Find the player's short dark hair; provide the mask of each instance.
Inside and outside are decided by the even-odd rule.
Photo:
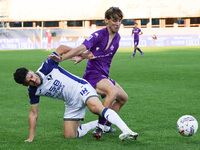
[[[123,18],[123,14],[121,10],[117,7],[110,7],[105,13],[105,17],[106,19],[110,19],[112,18],[110,17],[115,18],[115,15],[118,15],[122,20]]]
[[[14,79],[17,83],[22,84],[23,84],[26,78],[26,76],[29,71],[29,70],[24,67],[20,68],[18,68],[14,74]]]

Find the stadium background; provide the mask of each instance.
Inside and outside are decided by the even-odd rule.
[[[129,0],[99,0],[95,1],[91,0],[81,1],[82,0],[67,1],[57,0],[56,2],[53,0],[0,0],[0,19],[1,23],[0,34],[0,42],[1,44],[0,49],[46,49],[47,38],[45,33],[49,28],[53,36],[52,48],[56,48],[61,44],[67,45],[74,47],[81,44],[84,39],[96,30],[104,27],[104,12],[111,6],[117,6],[121,8],[124,14],[124,19],[120,31],[121,36],[120,47],[133,47],[133,40],[130,35],[131,33],[131,29],[136,21],[138,23],[144,34],[140,39],[140,47],[161,46],[200,46],[200,15],[199,0],[192,0],[189,2],[186,0],[171,0],[167,1],[161,0],[139,0],[141,1]],[[152,39],[153,34],[158,36],[157,40]]]

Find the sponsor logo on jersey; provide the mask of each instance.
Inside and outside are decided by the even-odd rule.
[[[53,80],[52,75],[48,75],[47,78],[48,82],[50,80]]]
[[[90,41],[90,39],[94,36],[91,35],[85,40]]]

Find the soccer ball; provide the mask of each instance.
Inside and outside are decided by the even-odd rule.
[[[198,123],[196,119],[192,116],[188,115],[183,115],[185,116],[180,117],[177,122],[177,128],[179,133],[184,136],[191,136],[197,132],[198,127]]]

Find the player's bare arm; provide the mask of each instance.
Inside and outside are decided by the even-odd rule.
[[[35,105],[30,107],[29,122],[29,138],[23,142],[32,142],[34,140],[34,136],[36,129],[38,115],[38,111],[39,105]]]
[[[93,59],[95,58],[93,54],[90,52],[84,53],[82,53],[86,51],[86,49],[85,45],[81,44],[83,45],[80,45],[80,46],[73,49],[67,46],[65,46],[63,45],[57,48],[56,51],[60,56],[61,57],[54,55],[49,55],[49,58],[52,58],[54,61],[59,62],[66,60],[70,58],[73,58],[75,56],[80,56],[78,57],[73,59],[71,59],[77,63],[74,64],[78,63],[84,59]]]
[[[66,60],[75,56],[77,56],[84,52],[86,49],[86,48],[83,44],[69,51],[65,54],[59,57],[55,55],[50,55],[49,58],[52,58],[54,61],[59,62]],[[58,50],[58,53],[56,49],[56,52],[60,55],[59,52],[60,51],[62,50]]]
[[[74,48],[68,47],[70,46],[61,45],[55,50],[58,55],[62,56],[62,55],[67,53],[68,52]]]

